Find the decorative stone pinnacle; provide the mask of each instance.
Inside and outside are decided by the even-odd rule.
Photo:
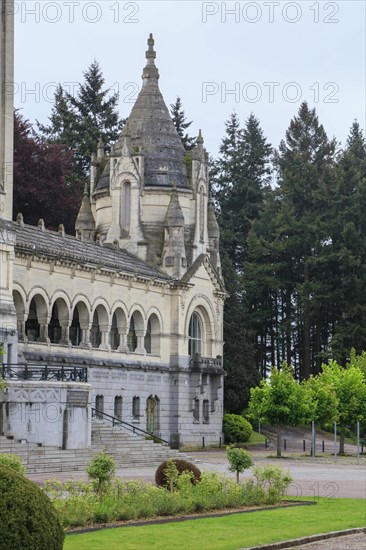
[[[201,129],[199,129],[199,133],[197,139],[197,144],[199,145],[203,145],[204,141],[202,136]]]

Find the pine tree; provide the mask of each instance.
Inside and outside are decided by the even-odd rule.
[[[248,298],[243,282],[244,264],[247,252],[247,240],[251,224],[258,217],[263,204],[264,193],[269,181],[270,173],[269,163],[271,148],[267,143],[257,119],[251,114],[246,123],[245,128],[241,129],[238,117],[234,112],[226,124],[226,134],[220,146],[220,157],[213,165],[211,173],[214,198],[218,209],[218,218],[221,234],[221,251],[224,277],[229,287],[230,298],[226,301],[224,314],[225,368],[228,374],[225,381],[225,407],[231,412],[240,413],[248,401],[250,387],[256,384],[259,379],[254,356],[254,332],[251,323]]]
[[[110,146],[116,141],[123,126],[123,121],[119,119],[117,110],[118,98],[118,93],[114,93],[108,88],[104,88],[105,81],[99,64],[95,60],[84,73],[84,80],[81,84],[77,94],[73,96],[63,90],[61,86],[56,89],[55,102],[50,119],[50,125],[38,125],[43,135],[48,141],[62,143],[70,147],[74,152],[74,179],[84,179],[88,176],[91,153],[95,152],[100,137],[106,146],[106,151],[109,151]]]
[[[297,287],[292,299],[296,305],[297,352],[301,378],[307,378],[319,368],[321,360],[321,341],[323,337],[323,347],[327,345],[327,337],[324,333],[323,312],[318,306],[330,290],[326,288],[329,280],[329,272],[322,281],[318,276],[320,271],[324,272],[324,265],[320,265],[329,240],[329,211],[335,180],[335,161],[336,139],[329,140],[323,127],[319,122],[315,109],[310,109],[305,101],[300,107],[298,115],[291,122],[286,134],[286,140],[280,143],[278,159],[281,206],[281,212],[278,222],[287,257],[288,270],[293,273],[293,281]]]
[[[332,356],[343,365],[349,360],[351,349],[355,347],[356,353],[361,353],[366,347],[366,223],[365,219],[366,203],[366,142],[359,124],[355,121],[352,125],[345,150],[340,155],[337,166],[338,172],[337,186],[334,193],[332,216],[332,231],[331,235],[332,243],[333,270],[337,292],[334,310],[332,349]]]
[[[176,99],[175,103],[170,105],[171,109],[171,114],[173,122],[178,134],[179,135],[186,150],[191,150],[195,145],[196,138],[190,137],[186,131],[192,123],[193,121],[187,122],[184,110],[182,108],[182,102],[179,96]]]

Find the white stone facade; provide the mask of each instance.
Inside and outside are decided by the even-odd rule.
[[[87,369],[87,381],[56,382],[27,380],[9,383],[1,402],[0,432],[33,442],[78,448],[90,444],[90,411],[91,407],[169,441],[174,446],[219,442],[222,435],[223,396],[223,307],[226,293],[221,276],[218,229],[213,210],[208,200],[208,157],[200,134],[193,151],[185,151],[173,124],[159,89],[153,39],[150,35],[142,90],[118,142],[107,156],[101,143],[92,158],[90,190],[84,195],[76,225],[76,237],[65,235],[63,227],[57,232],[48,231],[41,220],[37,227],[26,226],[20,214],[14,223],[6,215],[0,218],[2,264],[2,323],[8,322],[12,336],[0,334],[6,353],[4,360],[7,377],[26,365]],[[13,385],[23,386],[22,411],[29,410],[31,388],[44,396],[44,406],[49,406],[53,390],[60,412],[60,422],[41,430],[34,424],[29,431],[16,413],[16,395],[21,391]],[[83,388],[92,394],[87,406],[87,416],[67,399],[68,392]],[[77,416],[80,423],[79,433],[70,426],[65,444],[65,415]],[[13,414],[10,422],[7,408],[11,401]],[[67,384],[81,386],[74,389]]]

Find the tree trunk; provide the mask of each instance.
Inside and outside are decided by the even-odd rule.
[[[277,426],[277,458],[281,458],[281,426]]]
[[[239,471],[236,471],[236,480],[238,484],[239,482]]]
[[[308,260],[307,254],[305,254],[304,263],[304,283],[303,306],[303,350],[303,361],[301,379],[309,379],[311,372],[310,347],[311,349],[310,340],[310,323],[309,300],[309,294],[308,287],[310,279]]]
[[[345,453],[345,433],[344,429],[340,429],[339,432],[340,437],[339,450],[339,455],[344,455]]]

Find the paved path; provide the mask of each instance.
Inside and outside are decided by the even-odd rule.
[[[332,538],[303,545],[290,547],[290,550],[365,550],[366,546],[366,533],[361,533],[359,534],[350,535],[334,538]]]
[[[293,478],[293,482],[288,493],[292,496],[331,497],[366,498],[366,470],[365,465],[349,464],[328,464],[305,462],[290,460],[270,460],[260,453],[254,453],[254,460],[256,464],[269,464],[276,465],[289,470]],[[188,454],[193,458],[200,461],[197,465],[201,470],[215,471],[231,475],[227,469],[228,463],[223,450],[221,451],[193,452]],[[117,475],[127,479],[143,479],[147,481],[154,481],[155,467],[153,468],[127,468],[117,470]],[[30,474],[29,478],[38,482],[42,482],[47,479],[69,480],[74,479],[87,479],[87,475],[82,472],[65,472],[56,474]],[[251,473],[247,471],[242,477],[250,477]]]

